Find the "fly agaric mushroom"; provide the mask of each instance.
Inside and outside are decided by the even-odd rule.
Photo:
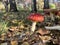
[[[37,22],[43,22],[44,20],[44,16],[38,13],[32,13],[32,15],[31,13],[29,17],[28,15],[28,19],[32,21],[33,21],[31,29],[33,33],[35,31],[35,27]]]

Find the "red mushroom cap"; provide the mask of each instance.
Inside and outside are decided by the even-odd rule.
[[[31,13],[29,17],[28,15],[28,19],[34,21],[39,22],[43,22],[44,20],[44,16],[38,13],[32,13],[32,15]]]

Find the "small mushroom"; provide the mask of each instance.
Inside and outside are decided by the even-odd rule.
[[[35,31],[36,23],[39,22],[43,22],[44,20],[44,16],[38,13],[31,13],[29,17],[28,15],[28,19],[32,21],[33,23],[32,24],[31,31],[34,32]]]

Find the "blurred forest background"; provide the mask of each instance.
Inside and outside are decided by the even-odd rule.
[[[33,6],[33,0],[0,0],[0,10],[4,10],[5,9],[7,11],[13,11],[14,7],[16,12],[18,9],[19,11],[22,10],[32,10]],[[44,0],[36,0],[36,4],[37,2],[36,6],[38,10],[42,10],[44,5]],[[60,5],[60,1],[58,0],[54,1],[56,0],[49,0],[49,3],[54,3],[55,4],[58,9]]]

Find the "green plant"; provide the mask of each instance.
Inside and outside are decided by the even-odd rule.
[[[3,33],[7,32],[7,26],[8,22],[4,21],[1,21],[0,24],[0,35]]]

